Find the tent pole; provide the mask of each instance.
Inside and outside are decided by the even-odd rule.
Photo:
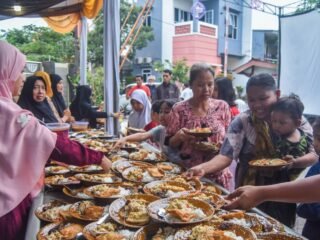
[[[87,21],[86,17],[82,16],[81,21],[81,26],[80,45],[80,85],[86,85],[87,83],[87,47],[88,29]]]

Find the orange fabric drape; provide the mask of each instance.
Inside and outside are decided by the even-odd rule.
[[[44,19],[47,23],[49,27],[53,29],[55,31],[61,33],[66,33],[72,31],[81,19],[81,16],[84,16],[90,19],[95,18],[101,9],[103,5],[103,0],[83,0],[81,12],[73,13],[65,15],[49,17],[45,17]]]

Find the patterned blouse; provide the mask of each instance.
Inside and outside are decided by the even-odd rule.
[[[219,153],[232,159],[238,160],[238,164],[236,174],[236,186],[247,185],[247,184],[256,185],[265,185],[265,182],[258,181],[258,177],[256,172],[252,169],[248,167],[248,162],[255,159],[255,149],[256,133],[254,128],[251,114],[250,109],[244,112],[239,114],[231,123],[229,127],[228,132]],[[303,118],[302,124],[299,128],[303,133],[305,139],[308,143],[308,148],[306,153],[312,153],[316,154],[313,145],[313,139],[312,128],[310,124]],[[271,179],[275,182],[282,182],[270,176],[263,176]],[[272,139],[275,146],[277,145],[274,136]]]
[[[167,129],[167,135],[172,136],[176,133],[182,128],[192,129],[198,127],[207,127],[211,129],[214,134],[210,137],[208,137],[207,141],[220,144],[222,143],[231,120],[231,116],[229,106],[225,101],[213,99],[209,99],[209,108],[206,115],[202,117],[194,115],[192,111],[192,108],[188,100],[177,103],[173,108],[170,114],[170,123]],[[211,159],[214,155],[207,152],[198,151],[191,145],[186,142],[181,145],[180,153],[181,157],[186,160],[183,161],[183,165],[188,168],[202,163]]]

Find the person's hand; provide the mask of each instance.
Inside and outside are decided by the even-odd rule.
[[[71,111],[69,109],[65,109],[67,110],[64,110],[64,116],[69,117],[67,118],[71,117]]]
[[[102,159],[100,166],[102,167],[105,172],[109,172],[111,168],[112,164],[111,160],[109,160],[105,155]]]
[[[184,174],[187,178],[194,178],[192,177],[200,178],[204,176],[205,174],[205,170],[201,167],[203,166],[199,165],[194,167],[193,167],[186,171]]]
[[[119,118],[120,117],[122,113],[120,112],[116,112],[118,113],[113,113],[113,117],[115,118]]]
[[[112,149],[116,149],[122,147],[126,142],[125,138],[120,138],[113,147]]]
[[[281,159],[285,160],[288,164],[288,165],[284,167],[291,169],[290,168],[294,167],[293,166],[295,161],[295,158],[291,155],[287,155]]]
[[[186,133],[187,129],[185,128],[183,128],[179,130],[175,135],[181,142],[185,142],[186,141],[190,143],[194,142],[196,141],[196,137],[195,137],[191,135]]]
[[[231,201],[226,205],[223,207],[226,209],[241,209],[248,210],[258,205],[263,202],[262,193],[259,187],[255,186],[244,186],[237,189],[232,193],[227,196],[225,199]]]

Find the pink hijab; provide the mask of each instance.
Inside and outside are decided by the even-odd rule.
[[[12,101],[12,93],[15,81],[19,76],[25,65],[25,57],[21,52],[11,45],[3,41],[0,41],[0,136],[0,218],[12,210],[33,190],[42,174],[45,164],[54,148],[56,140],[56,135],[38,122],[33,116],[31,112],[22,109]]]

